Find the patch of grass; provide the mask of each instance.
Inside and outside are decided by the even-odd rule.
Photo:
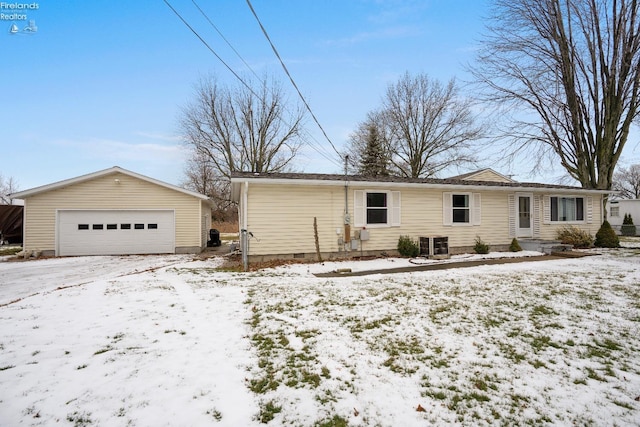
[[[276,414],[280,413],[282,411],[282,407],[277,405],[272,401],[270,401],[265,404],[260,406],[260,411],[258,415],[258,421],[264,424],[268,423],[274,419]]]
[[[330,419],[316,422],[314,425],[316,427],[348,427],[348,420],[336,414]]]
[[[86,426],[93,423],[90,417],[92,413],[88,412],[79,412],[75,412],[67,415],[66,420],[73,423],[74,427],[81,427]]]
[[[105,353],[109,351],[113,350],[113,347],[109,346],[107,346],[94,352],[94,355],[97,355]]]
[[[222,420],[222,413],[215,408],[213,408],[211,409],[206,411],[207,416],[208,415],[211,415],[214,419],[214,420],[218,421],[218,422]]]
[[[587,376],[588,378],[602,382],[607,382],[607,380],[603,377],[598,374],[594,369],[587,367],[585,369],[587,372]]]
[[[84,365],[80,365],[76,367],[76,371],[77,370],[85,369],[88,365],[86,364],[82,364]]]
[[[631,404],[617,400],[613,400],[613,403],[618,406],[629,410],[634,410],[635,408]]]
[[[6,247],[0,248],[0,256],[5,256],[14,255],[22,251],[22,247],[17,247],[13,246],[11,247]]]

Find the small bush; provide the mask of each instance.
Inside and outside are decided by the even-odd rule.
[[[612,228],[608,221],[605,220],[600,228],[596,234],[595,246],[599,247],[610,248],[615,248],[620,247],[619,239],[615,232]]]
[[[557,231],[557,239],[561,241],[564,244],[570,244],[577,248],[588,248],[592,246],[593,242],[593,238],[590,234],[579,228],[574,226],[565,226]]]
[[[636,234],[636,228],[633,222],[632,215],[628,213],[624,215],[623,224],[621,227],[621,234],[625,236],[635,236]]]
[[[417,242],[413,240],[408,236],[400,236],[398,242],[397,249],[400,255],[404,257],[417,257],[419,254],[419,246]]]
[[[509,247],[509,251],[513,252],[517,252],[522,251],[522,249],[518,242],[516,238],[513,238],[511,243]]]
[[[479,236],[477,236],[475,242],[474,249],[475,253],[480,254],[488,254],[490,249],[490,246],[484,242],[482,240]]]

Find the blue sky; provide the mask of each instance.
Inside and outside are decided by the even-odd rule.
[[[26,11],[27,20],[0,20],[0,79],[2,90],[0,107],[1,175],[15,178],[22,190],[117,165],[177,185],[183,180],[185,151],[177,137],[177,121],[180,110],[192,97],[195,81],[211,72],[224,82],[235,85],[235,78],[176,17],[163,1],[44,1],[36,2],[39,9]],[[368,111],[378,107],[385,88],[405,72],[425,73],[444,82],[453,77],[468,79],[463,66],[472,60],[489,6],[489,0],[253,0],[253,5],[306,99],[333,142],[340,148]],[[288,90],[291,87],[244,0],[197,1],[200,6],[256,73],[276,75]],[[169,1],[235,71],[246,76],[250,73],[189,0]],[[296,169],[308,172],[340,172],[340,167],[307,148],[296,164]],[[38,32],[10,34],[9,29],[14,22],[21,29],[34,19]],[[330,148],[310,119],[307,127],[318,143]]]

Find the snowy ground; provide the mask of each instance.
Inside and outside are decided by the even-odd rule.
[[[345,268],[356,270],[402,267],[405,260],[292,265],[250,273],[232,273],[216,270],[219,260],[195,261],[190,256],[65,258],[0,264],[0,425],[203,426],[301,425],[305,426],[544,425],[640,425],[640,249],[598,250],[599,255],[576,259],[334,279],[317,278],[310,273]]]

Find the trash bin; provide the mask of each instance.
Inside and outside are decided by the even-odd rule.
[[[219,230],[215,229],[210,229],[209,234],[210,239],[209,240],[207,246],[212,247],[222,246],[221,245],[220,234]]]

